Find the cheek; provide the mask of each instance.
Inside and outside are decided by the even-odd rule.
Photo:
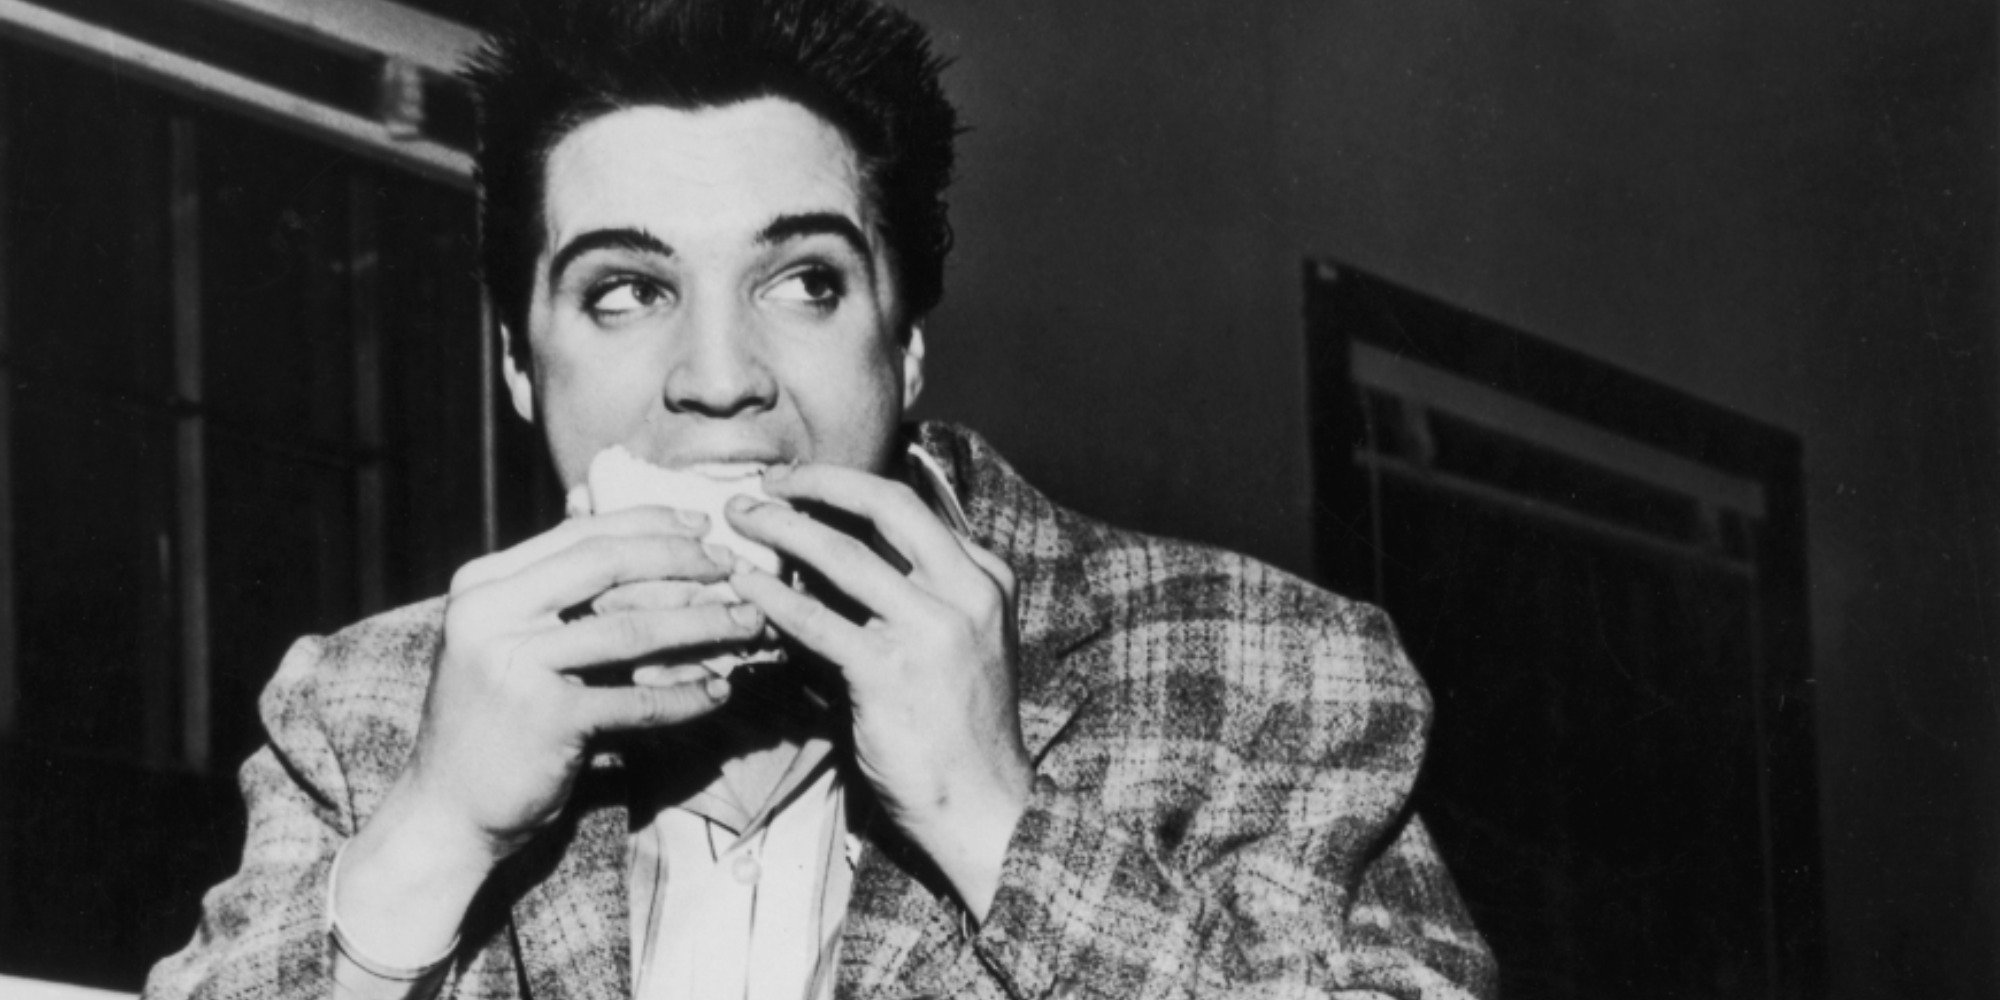
[[[660,381],[656,374],[659,362],[642,340],[621,347],[591,337],[588,331],[558,331],[536,346],[535,357],[547,409],[581,415],[614,413],[636,407],[642,409],[655,398]]]
[[[658,400],[655,383],[643,364],[617,363],[569,352],[537,350],[535,378],[544,433],[559,471],[567,482],[580,478],[591,457],[602,447],[628,440],[645,424]]]
[[[881,472],[892,455],[901,418],[901,351],[893,346],[886,350],[876,347],[845,352],[838,358],[820,358],[816,364],[800,366],[787,382],[790,396],[814,443],[813,451],[818,460]]]

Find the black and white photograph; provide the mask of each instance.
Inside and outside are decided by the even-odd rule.
[[[2000,995],[2000,6],[1974,0],[1400,0],[0,0],[0,1000],[1992,1000]]]

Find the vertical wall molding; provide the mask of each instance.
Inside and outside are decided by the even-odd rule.
[[[482,293],[480,297],[479,328],[479,368],[480,446],[479,465],[482,541],[484,551],[491,552],[499,548],[498,475],[498,425],[499,343],[500,333],[490,295]]]
[[[178,590],[180,594],[181,764],[196,770],[206,769],[211,753],[211,642],[209,616],[205,420],[202,414],[203,386],[202,291],[198,130],[195,120],[183,115],[171,120],[170,223],[172,313],[177,396],[182,410],[176,420]]]
[[[386,493],[381,295],[378,196],[371,171],[359,170],[350,175],[347,185],[349,303],[353,361],[354,436],[362,454],[355,473],[357,576],[360,604],[366,614],[382,609],[387,601],[386,534]]]
[[[8,85],[10,67],[0,58],[0,737],[10,737],[18,731],[20,692],[18,669],[18,632],[15,595],[14,509],[12,459],[12,373],[9,364],[11,314],[9,310],[12,281],[10,247],[12,233],[5,214],[9,208],[12,122],[5,112],[10,107]]]

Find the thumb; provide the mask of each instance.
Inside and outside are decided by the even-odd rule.
[[[703,673],[701,678],[662,686],[596,687],[577,692],[583,728],[594,733],[640,730],[680,724],[710,713],[726,701],[730,690],[728,681]]]

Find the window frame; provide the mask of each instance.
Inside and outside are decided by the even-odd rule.
[[[463,88],[451,75],[482,40],[475,29],[385,0],[347,0],[340,4],[300,0],[153,0],[147,8],[165,22],[183,10],[219,14],[303,45],[373,62],[377,71],[372,115],[330,104],[182,52],[133,31],[91,22],[61,9],[63,0],[0,0],[0,37],[127,76],[202,106],[222,109],[465,193],[473,190],[471,154],[427,125],[427,107],[439,89]],[[149,686],[142,696],[175,703],[148,706],[142,765],[205,774],[214,767],[212,642],[209,608],[207,440],[213,430],[204,404],[200,186],[197,171],[202,126],[193,114],[171,116],[169,275],[177,512],[173,513],[173,586],[179,629],[174,683]],[[373,191],[352,181],[346,194],[349,213],[348,256],[354,361],[354,459],[347,473],[355,490],[362,606],[379,607],[385,586],[382,343],[372,240],[377,236]],[[0,377],[0,740],[19,739],[24,706],[20,672],[12,439],[14,380]],[[480,536],[487,551],[497,547],[500,531],[497,329],[493,309],[479,296]],[[0,280],[0,374],[13,372],[8,283]],[[0,127],[0,205],[13,189],[5,167],[12,137]],[[0,274],[10,274],[10,232],[0,226]],[[5,74],[0,72],[0,102],[9,97]]]

